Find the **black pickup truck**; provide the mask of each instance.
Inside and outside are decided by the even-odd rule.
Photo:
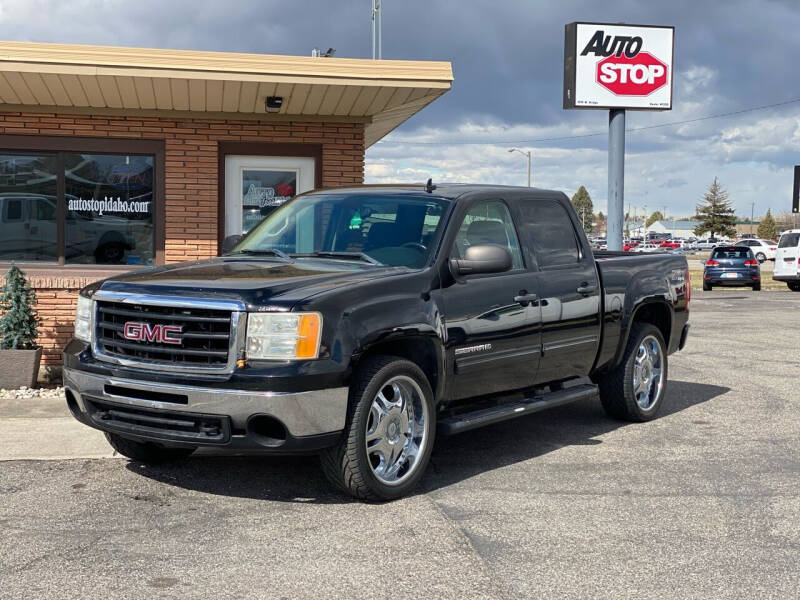
[[[596,395],[612,418],[646,422],[657,415],[667,387],[668,355],[682,348],[687,338],[690,284],[686,258],[678,254],[593,253],[567,197],[559,192],[514,187],[430,184],[426,186],[374,186],[316,191],[298,197],[276,210],[243,239],[225,240],[229,251],[213,260],[144,269],[90,285],[79,294],[75,334],[64,351],[64,380],[68,405],[76,419],[103,431],[116,451],[138,461],[155,462],[184,458],[202,445],[280,453],[320,452],[323,470],[334,484],[360,499],[393,499],[412,491],[424,473],[436,435],[455,434]]]

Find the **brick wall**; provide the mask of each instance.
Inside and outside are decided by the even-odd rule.
[[[207,258],[216,255],[218,239],[218,142],[224,141],[322,144],[322,186],[333,187],[363,183],[364,164],[364,132],[362,124],[350,123],[244,121],[235,119],[173,118],[142,116],[94,116],[73,114],[0,112],[0,134],[156,139],[165,141],[165,197],[166,203],[165,258],[168,263]],[[70,268],[58,276],[38,275],[31,280],[39,296],[38,310],[42,324],[40,342],[44,347],[43,364],[59,364],[61,349],[71,334],[76,291],[91,281],[90,271]]]

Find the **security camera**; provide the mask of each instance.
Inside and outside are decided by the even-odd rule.
[[[270,96],[265,99],[265,111],[269,113],[275,113],[280,112],[283,102],[283,98],[278,96]]]

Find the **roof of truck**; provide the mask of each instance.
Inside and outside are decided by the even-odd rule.
[[[484,193],[495,193],[500,194],[512,192],[524,192],[532,196],[551,198],[555,195],[563,195],[561,191],[529,187],[465,183],[435,183],[429,193],[433,196],[450,199],[455,199],[466,194],[479,192]],[[324,193],[335,193],[358,194],[379,191],[392,194],[416,194],[428,192],[428,188],[425,183],[393,184],[370,184],[340,188],[328,188],[317,191]]]

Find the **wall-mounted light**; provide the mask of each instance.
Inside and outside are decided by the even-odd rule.
[[[269,113],[275,113],[280,112],[283,102],[283,98],[279,96],[271,96],[265,98],[265,111]]]

